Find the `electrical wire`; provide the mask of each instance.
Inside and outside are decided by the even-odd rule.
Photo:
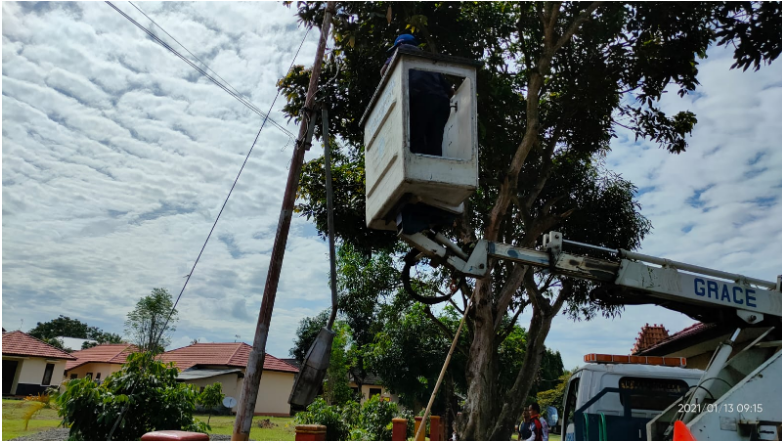
[[[107,4],[129,21],[147,34],[157,43],[164,47],[190,66],[195,69],[205,77],[248,108],[265,119],[267,119],[277,128],[288,136],[293,138],[294,134],[278,123],[269,117],[268,113],[263,113],[262,111],[242,97],[233,87],[230,88],[218,80],[168,44],[154,33],[114,5],[111,1],[106,1]],[[206,66],[205,63],[196,57],[172,36],[139,9],[142,13],[187,51],[200,62]],[[310,28],[308,28],[305,34],[304,39],[308,35]],[[208,67],[211,71],[217,73]]]
[[[274,121],[268,116],[279,96],[279,90],[278,90],[269,108],[269,113],[264,114],[264,119],[246,156],[232,185],[197,257],[176,300],[175,301],[157,337],[153,343],[153,347],[157,346],[174,312],[195,269],[223,211],[235,187],[242,172],[245,167],[263,129],[268,121]],[[211,79],[214,79],[201,69],[188,60],[148,30],[139,24],[120,10],[109,1],[106,1],[106,3],[137,26],[141,28],[162,45],[173,52],[189,64]],[[123,408],[109,433],[108,440],[111,440],[116,429],[127,409],[127,403]],[[290,72],[311,28],[309,26],[292,60],[288,70],[285,72]],[[213,80],[227,92],[231,93],[226,87]],[[132,395],[135,388],[134,386],[131,391],[130,395]],[[283,128],[285,132],[291,135],[291,133]]]
[[[215,71],[209,67],[207,63],[202,60],[198,57],[153,19],[135,4],[129,1],[131,5],[148,19],[164,33],[178,44],[189,54],[203,65],[206,69],[210,71],[235,93],[231,95],[260,116],[265,118],[265,114],[242,96],[238,89],[234,87],[226,80]],[[287,130],[272,119],[269,119],[273,124],[289,136],[289,139],[293,139],[294,135]],[[305,35],[305,40],[311,28],[307,28]]]
[[[217,216],[201,249],[172,308],[157,339],[154,343],[157,344],[162,336],[162,334],[174,311],[194,271],[220,217],[229,199],[248,160],[267,121],[270,120],[267,113],[251,146],[230,189]],[[306,39],[306,33],[294,55],[290,66],[287,72],[291,69]],[[270,112],[279,97],[279,90],[278,90],[270,106]]]

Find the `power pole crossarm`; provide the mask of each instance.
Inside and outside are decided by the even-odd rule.
[[[265,358],[265,349],[283,261],[304,155],[310,144],[315,116],[313,106],[332,17],[335,10],[335,1],[328,1],[326,7],[321,32],[306,98],[302,122],[292,158],[280,215],[265,286],[256,330],[252,350],[249,356],[233,431],[232,441],[248,441]]]

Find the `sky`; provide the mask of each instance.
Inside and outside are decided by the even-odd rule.
[[[148,37],[105,3],[3,3],[2,23],[2,321],[4,329],[27,329],[63,314],[111,332],[123,333],[123,321],[138,299],[158,286],[178,294],[260,125],[261,118]],[[604,165],[636,184],[643,213],[655,226],[640,252],[769,280],[782,273],[782,201],[782,127],[782,68],[779,62],[755,72],[730,71],[731,53],[714,47],[700,65],[700,88],[682,99],[672,89],[661,102],[665,111],[692,110],[699,118],[685,154],[673,155],[620,129]],[[266,126],[178,306],[180,317],[170,348],[185,346],[195,339],[203,342],[252,341],[292,149],[292,140],[277,127]],[[257,107],[267,111],[276,93],[275,83],[286,71],[304,35],[291,9],[277,3],[142,3],[138,6]],[[287,358],[300,318],[317,314],[329,305],[327,248],[311,222],[294,215],[267,347],[269,354]],[[595,352],[628,354],[643,323],[662,323],[673,333],[694,323],[693,319],[655,306],[628,307],[618,319],[574,322],[562,316],[555,319],[546,345],[561,352],[567,369],[581,364],[583,354]],[[127,2],[115,5],[183,52],[181,48]],[[313,62],[317,31],[308,34],[296,62],[308,66]],[[275,105],[271,117],[295,135],[298,129],[281,114],[282,97]],[[318,156],[322,150],[316,144],[306,158]],[[530,317],[522,316],[519,323],[526,327]]]

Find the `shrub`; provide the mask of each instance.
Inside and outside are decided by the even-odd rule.
[[[305,411],[296,414],[295,421],[300,424],[319,424],[327,426],[326,441],[342,441],[347,440],[350,430],[353,426],[356,416],[351,414],[345,414],[344,411],[354,408],[347,405],[344,407],[328,405],[322,397],[318,397],[309,405]]]
[[[193,418],[197,395],[193,386],[176,383],[177,371],[172,364],[167,365],[155,359],[152,353],[136,353],[130,355],[121,370],[107,377],[101,386],[87,378],[68,381],[66,390],[56,399],[63,425],[70,426],[70,440],[107,440],[113,427],[117,423],[112,440],[137,440],[145,433],[156,430],[188,430],[204,432],[209,426]]]
[[[397,404],[389,401],[383,401],[377,394],[368,400],[362,405],[358,426],[365,430],[372,441],[390,441],[392,436],[392,418],[399,416],[400,411]]]
[[[412,433],[414,425],[412,414],[408,411],[403,410],[395,403],[384,401],[377,394],[362,405],[352,400],[342,405],[328,405],[324,399],[319,397],[303,412],[296,414],[295,421],[300,424],[319,424],[327,426],[326,441],[390,441],[392,436],[392,419],[396,417],[403,417],[408,419],[408,437],[413,437]]]

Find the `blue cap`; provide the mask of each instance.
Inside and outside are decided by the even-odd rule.
[[[409,34],[401,34],[395,39],[393,47],[389,50],[392,50],[402,44],[407,44],[415,46],[419,44],[417,40],[413,35]]]

